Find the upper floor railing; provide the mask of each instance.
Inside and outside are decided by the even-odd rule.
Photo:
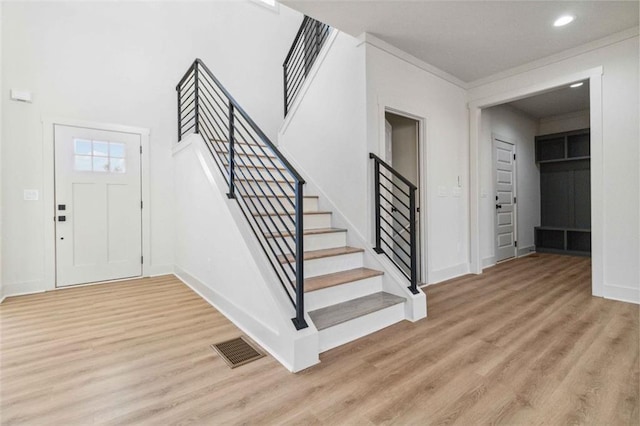
[[[329,34],[331,28],[327,25],[312,18],[305,16],[283,64],[284,88],[284,113],[286,117],[289,110],[301,88],[321,49]]]
[[[417,187],[392,167],[374,154],[370,152],[369,157],[374,160],[374,177],[375,251],[379,254],[385,254],[409,281],[409,288],[413,294],[417,294],[418,266],[417,214],[416,195]]]
[[[178,140],[191,133],[200,133],[216,164],[228,184],[228,197],[237,201],[240,208],[295,308],[296,316],[292,319],[297,329],[307,328],[304,317],[303,222],[303,186],[305,181],[200,59],[195,59],[176,87],[178,107]],[[215,241],[215,236],[210,236],[212,244],[229,244],[224,241]]]

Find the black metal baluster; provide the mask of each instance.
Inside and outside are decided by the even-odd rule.
[[[292,320],[297,330],[308,327],[304,317],[304,272],[303,268],[304,258],[304,247],[303,243],[304,239],[303,212],[303,183],[297,180],[295,193],[296,203],[296,209],[295,213],[296,221],[296,271],[296,317]]]
[[[415,231],[416,215],[416,188],[412,187],[410,190],[410,221],[409,225],[410,239],[410,248],[411,258],[410,263],[411,277],[409,290],[414,294],[418,294],[417,285],[417,236]]]
[[[375,211],[375,244],[374,251],[379,254],[383,253],[383,250],[381,246],[381,238],[380,229],[381,225],[380,220],[380,167],[378,162],[374,160],[374,189]]]
[[[229,101],[229,193],[226,195],[231,199],[235,198],[234,177],[234,163],[235,148],[234,135],[234,108],[233,104]]]
[[[178,142],[180,142],[182,137],[182,129],[181,108],[181,90],[179,86],[178,85],[176,89],[177,91],[177,101],[178,127]]]
[[[195,133],[199,134],[200,130],[199,125],[200,125],[199,106],[200,101],[199,98],[200,93],[199,92],[199,87],[198,62],[195,62],[194,66],[195,80],[194,78],[195,86],[194,84],[195,96]]]

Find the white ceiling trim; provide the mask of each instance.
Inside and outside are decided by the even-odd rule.
[[[475,88],[490,83],[519,74],[556,63],[576,56],[614,44],[636,37],[640,34],[640,27],[638,26],[613,34],[604,38],[587,43],[529,63],[525,64],[473,81],[466,84],[467,89]]]
[[[363,33],[358,38],[360,41],[360,45],[364,43],[377,48],[395,57],[419,68],[451,83],[465,90],[469,88],[467,83],[448,73],[404,51],[369,33]]]

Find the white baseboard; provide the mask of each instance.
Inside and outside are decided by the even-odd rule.
[[[462,263],[450,267],[430,272],[429,277],[429,281],[428,285],[434,284],[464,275],[469,274],[470,272],[470,267],[469,263]]]
[[[149,277],[154,277],[163,275],[167,275],[174,274],[174,265],[172,264],[168,264],[166,265],[152,265],[149,267],[148,274]]]
[[[44,284],[42,280],[36,280],[32,281],[18,283],[8,284],[4,284],[3,289],[3,300],[9,297],[12,297],[26,295],[40,293],[42,293],[50,289],[45,288]]]
[[[531,246],[521,247],[523,248],[518,248],[517,253],[517,257],[521,257],[524,256],[529,255],[535,252],[535,246],[533,245],[529,245]]]
[[[604,298],[618,301],[636,304],[640,304],[640,289],[636,287],[619,286],[615,285],[610,285],[604,284]]]
[[[496,261],[495,256],[491,256],[481,260],[482,269],[484,269],[495,265],[496,263]]]
[[[303,339],[308,336],[313,334],[316,340],[315,359],[302,367],[294,365],[296,361],[285,359],[275,347],[264,339],[258,335],[261,334],[266,336],[271,335],[270,340],[286,339],[282,330],[273,330],[262,325],[252,317],[238,308],[231,302],[200,280],[176,265],[175,268],[175,276],[233,323],[237,327],[264,349],[289,371],[294,372],[307,368],[319,362],[317,355],[317,330],[310,326],[308,330],[295,332]],[[294,343],[292,338],[291,343],[293,347]]]

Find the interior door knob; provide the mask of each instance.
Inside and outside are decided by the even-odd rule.
[[[500,204],[496,204],[496,209],[501,209],[502,207],[502,205]]]

